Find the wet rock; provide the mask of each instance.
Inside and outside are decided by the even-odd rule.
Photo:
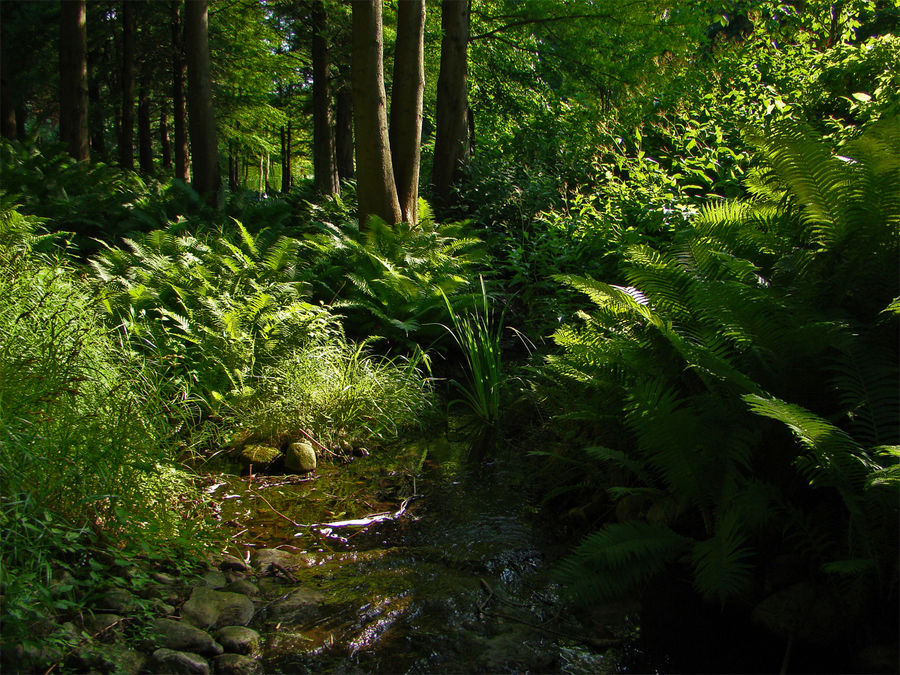
[[[116,588],[112,588],[101,595],[98,599],[95,604],[96,609],[119,614],[128,614],[134,611],[138,605],[138,600],[133,594],[124,589]]]
[[[189,599],[182,608],[183,617],[192,624],[201,628],[217,627],[231,625],[246,625],[252,619],[254,612],[253,603],[247,596],[237,593],[218,591],[203,587],[195,587]]]
[[[147,655],[135,650],[112,644],[114,645],[98,645],[88,646],[78,650],[67,664],[70,668],[76,668],[79,672],[98,671],[120,675],[137,675],[142,672],[148,659]]]
[[[17,667],[19,672],[43,672],[53,665],[59,662],[63,657],[63,652],[59,647],[43,645],[39,646],[28,644],[18,644],[12,651],[11,660],[13,660]]]
[[[227,585],[228,581],[224,573],[217,570],[212,570],[205,573],[191,584],[197,586],[203,586],[214,589],[220,589]]]
[[[96,636],[101,639],[108,638],[114,633],[120,632],[123,628],[124,620],[121,615],[110,613],[96,613],[85,620],[85,627],[89,633]]]
[[[297,568],[304,566],[304,561],[301,557],[276,549],[261,549],[253,553],[253,560],[260,574],[271,574],[289,572]]]
[[[151,670],[156,673],[176,675],[209,675],[210,671],[209,663],[200,655],[193,653],[161,648],[153,652],[150,661]]]
[[[251,597],[256,597],[260,592],[259,586],[245,579],[239,579],[228,584],[223,590],[228,592],[239,593]]]
[[[884,674],[897,672],[897,664],[900,663],[900,654],[896,645],[884,644],[873,644],[867,646],[861,650],[857,658],[858,664],[859,672]]]
[[[318,619],[322,614],[325,597],[322,593],[311,589],[301,588],[292,593],[287,597],[270,605],[267,611],[267,622],[274,623],[286,621],[297,623],[306,623]]]
[[[156,646],[176,651],[184,651],[213,656],[223,653],[223,646],[214,640],[208,633],[185,622],[162,618],[155,620],[151,626],[152,633],[154,633]]]
[[[227,652],[242,654],[255,654],[258,650],[259,646],[260,634],[255,630],[242,626],[227,626],[220,629],[217,634],[218,641]]]
[[[260,594],[266,598],[270,598],[282,595],[290,589],[287,586],[287,581],[279,577],[263,577],[258,580],[257,584],[260,590]]]
[[[791,585],[770,595],[757,605],[752,612],[752,618],[774,633],[786,639],[792,635],[797,638],[811,643],[825,645],[840,635],[844,625],[844,612],[837,598],[826,589],[804,582]]]
[[[249,565],[243,560],[234,556],[228,555],[227,554],[222,556],[222,558],[219,564],[219,569],[224,572],[249,572],[251,569]]]
[[[156,572],[151,574],[151,579],[157,583],[165,585],[174,585],[177,581],[176,577],[167,573],[160,572]]]
[[[265,467],[270,465],[282,458],[282,454],[280,450],[270,446],[255,444],[251,444],[243,447],[238,451],[237,458],[246,468],[251,465],[259,467]]]
[[[263,671],[261,665],[256,661],[249,657],[238,654],[228,653],[217,657],[213,660],[214,672],[223,675],[262,675]]]
[[[176,608],[172,605],[160,599],[154,599],[150,604],[152,611],[159,615],[170,616],[175,614]]]
[[[285,455],[285,465],[287,469],[302,472],[310,472],[316,469],[317,460],[315,451],[313,447],[310,443],[303,441],[290,444]]]

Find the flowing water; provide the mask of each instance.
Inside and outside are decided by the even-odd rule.
[[[617,672],[623,615],[619,608],[574,615],[565,609],[549,576],[549,562],[534,524],[537,519],[519,457],[474,458],[463,445],[438,440],[359,458],[349,465],[324,466],[314,477],[210,475],[208,489],[221,508],[222,523],[233,531],[229,552],[244,558],[252,549],[274,548],[301,556],[303,568],[259,580],[263,601],[252,626],[262,634],[264,672],[409,672]],[[357,521],[345,526],[328,524]]]

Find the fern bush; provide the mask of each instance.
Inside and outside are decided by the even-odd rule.
[[[628,248],[622,270],[628,285],[610,285],[585,276],[560,276],[560,281],[588,295],[593,307],[554,334],[562,352],[548,359],[549,372],[566,391],[566,401],[582,400],[565,413],[594,434],[584,454],[605,474],[607,498],[620,517],[584,540],[560,566],[560,578],[569,583],[582,602],[635,591],[670,563],[690,569],[698,592],[720,602],[757,600],[768,582],[768,562],[781,553],[802,555],[816,583],[839,585],[851,577],[860,583],[862,602],[885,603],[881,588],[896,588],[898,444],[897,263],[900,225],[900,124],[896,118],[877,123],[835,152],[805,129],[788,127],[767,135],[747,134],[762,163],[748,181],[749,199],[708,204],[669,247],[641,245]]]
[[[399,346],[407,350],[422,346],[426,348],[445,335],[439,323],[446,320],[446,309],[443,298],[464,295],[474,279],[473,265],[480,258],[479,239],[468,235],[466,223],[438,224],[426,202],[420,201],[418,223],[390,226],[374,217],[361,230],[354,222],[339,214],[318,213],[320,231],[306,240],[316,260],[310,276],[315,296],[348,316],[347,324],[354,337],[363,338],[374,334],[387,338],[389,347]]]
[[[199,398],[207,409],[216,409],[229,395],[242,395],[266,365],[277,362],[312,337],[338,334],[334,316],[323,307],[310,304],[299,252],[300,241],[286,236],[272,236],[265,230],[253,235],[237,220],[235,237],[223,231],[204,236],[181,233],[179,222],[134,239],[126,239],[124,248],[110,246],[89,261],[101,287],[104,304],[131,344],[155,360],[167,371],[173,399]]]

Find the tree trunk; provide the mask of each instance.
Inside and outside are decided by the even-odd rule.
[[[356,163],[358,172],[357,183],[360,228],[364,227],[369,215],[375,215],[392,225],[402,221],[402,216],[395,183],[389,142],[383,69],[383,29],[381,0],[358,0],[352,3],[352,81]]]
[[[238,190],[238,162],[235,151],[233,142],[229,143],[228,160],[228,189],[233,193]]]
[[[290,188],[289,173],[289,160],[287,159],[285,127],[282,125],[280,129],[281,161],[281,192],[284,194],[288,193]]]
[[[451,204],[451,187],[458,179],[460,171],[468,163],[469,155],[467,88],[467,45],[469,34],[469,3],[456,0],[442,0],[442,28],[444,34],[441,47],[441,58],[437,91],[435,152],[432,176],[433,196],[436,206],[443,207]]]
[[[7,45],[7,39],[0,39],[0,135],[10,140],[14,140],[17,136],[16,112],[15,105],[13,101],[11,75],[9,62],[10,54]]]
[[[86,44],[86,7],[85,0],[63,0],[61,4],[59,53],[60,59],[60,138],[66,145],[71,156],[79,161],[89,160],[88,121],[87,53]]]
[[[123,35],[121,88],[122,86],[121,115],[121,120],[119,144],[119,165],[125,169],[133,169],[134,100],[135,74],[134,72],[135,56],[135,4],[130,0],[123,0],[122,5]]]
[[[193,185],[196,191],[204,196],[210,206],[218,209],[222,198],[221,179],[218,163],[218,152],[214,113],[212,103],[208,38],[208,15],[207,0],[185,0],[185,40],[188,80],[188,100],[191,160],[193,167]]]
[[[162,157],[162,167],[165,169],[172,169],[172,155],[171,146],[167,121],[167,116],[165,104],[160,106],[159,128],[160,142]]]
[[[89,87],[88,91],[89,105],[89,118],[90,148],[95,157],[105,157],[106,152],[105,139],[105,124],[101,107],[101,83],[100,79],[97,75],[97,69],[94,65],[91,70],[93,75],[89,78]]]
[[[315,0],[312,9],[312,54],[313,76],[313,151],[314,185],[317,193],[324,195],[341,193],[336,163],[335,143],[330,91],[330,69],[325,8],[321,0]]]
[[[424,86],[424,50],[425,0],[398,0],[397,36],[395,47],[389,138],[396,186],[403,222],[417,223],[417,211]]]
[[[180,12],[181,0],[173,0],[171,6],[172,61],[173,75],[173,126],[175,150],[174,154],[175,166],[175,177],[186,182],[190,181],[189,166],[189,151],[187,137],[187,122],[184,87],[185,77],[185,62],[183,38]]]
[[[344,84],[336,93],[336,115],[335,136],[336,158],[338,173],[341,180],[352,179],[355,175],[354,168],[352,95],[349,84]]]
[[[286,177],[287,187],[286,192],[289,192],[293,186],[292,163],[292,125],[289,119],[286,129],[286,139],[284,160],[286,167]]]
[[[138,116],[138,143],[140,171],[147,176],[153,173],[152,139],[150,100],[147,93],[147,86],[148,74],[144,71],[139,89]]]

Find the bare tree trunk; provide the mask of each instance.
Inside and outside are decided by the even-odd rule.
[[[138,104],[138,150],[140,171],[146,175],[152,174],[153,170],[152,139],[151,118],[150,101],[147,92],[147,86],[148,74],[144,71],[139,89]]]
[[[286,133],[285,159],[286,165],[287,187],[287,192],[289,192],[293,186],[292,161],[292,124],[290,119],[287,124]]]
[[[193,169],[193,185],[197,192],[204,196],[210,206],[217,208],[221,207],[222,192],[221,179],[218,163],[218,149],[214,115],[212,103],[208,38],[208,11],[207,0],[185,0],[185,42],[188,77],[188,100],[191,158]]]
[[[86,7],[85,0],[65,0],[61,2],[59,51],[60,61],[60,138],[66,145],[71,156],[79,161],[89,160],[88,126],[88,102],[86,28]]]
[[[90,145],[91,150],[95,157],[104,157],[106,153],[105,138],[105,122],[103,118],[101,107],[101,84],[100,79],[97,74],[97,68],[95,66],[91,68],[92,74],[89,80],[88,96],[89,100],[89,123]]]
[[[320,194],[340,194],[340,186],[336,162],[335,143],[330,91],[330,68],[327,38],[327,20],[324,6],[321,0],[315,0],[312,7],[312,54],[313,76],[313,160],[315,189]]]
[[[451,201],[451,187],[458,178],[460,170],[468,163],[469,155],[467,88],[467,45],[469,34],[469,7],[467,2],[455,0],[442,0],[442,27],[444,34],[441,47],[441,59],[437,91],[435,148],[432,180],[435,204],[439,206],[447,206]]]
[[[165,102],[160,107],[159,128],[161,152],[162,154],[162,167],[165,169],[172,169],[172,153],[169,132],[167,122],[167,116]]]
[[[417,223],[417,211],[424,86],[424,52],[425,0],[398,0],[397,36],[395,47],[389,138],[396,186],[403,222]]]
[[[189,166],[189,151],[187,137],[187,122],[184,87],[185,77],[185,64],[184,49],[180,8],[181,4],[180,0],[173,0],[171,6],[172,61],[173,75],[173,125],[175,149],[175,177],[186,182],[190,181]]]
[[[357,185],[360,227],[364,227],[369,215],[376,215],[389,224],[395,224],[403,220],[395,183],[388,134],[386,100],[383,72],[383,29],[381,0],[358,0],[352,3],[352,80],[356,163],[358,171]]]
[[[119,144],[119,165],[126,169],[133,169],[134,164],[133,159],[134,152],[133,143],[134,126],[135,48],[135,4],[129,0],[123,0],[122,5],[123,34],[122,57],[122,72],[121,81],[122,89],[121,112],[121,120]]]
[[[10,57],[11,55],[7,45],[7,39],[0,39],[0,135],[10,140],[14,140],[17,136],[16,111],[13,99],[13,88],[11,80]]]
[[[343,84],[336,94],[336,115],[335,136],[336,158],[338,173],[341,180],[352,179],[355,175],[354,166],[352,96],[349,84]]]
[[[281,192],[285,194],[289,192],[290,188],[290,182],[289,177],[290,173],[289,160],[287,156],[286,136],[285,127],[282,125],[280,129],[281,161]]]

